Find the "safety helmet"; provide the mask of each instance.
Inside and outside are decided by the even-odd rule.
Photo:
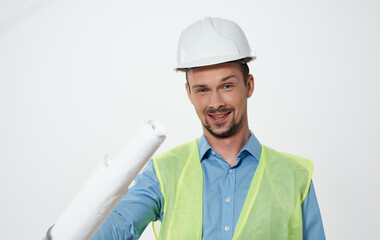
[[[187,27],[181,34],[179,39],[177,53],[177,66],[175,70],[180,71],[187,71],[192,68],[217,64],[227,62],[238,61],[246,63],[257,58],[251,53],[251,49],[245,35],[239,26],[235,23],[229,20],[220,18],[207,17],[202,20],[200,20]]]

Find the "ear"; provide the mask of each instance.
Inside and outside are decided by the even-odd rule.
[[[250,98],[252,96],[254,89],[254,79],[252,74],[249,74],[247,82],[247,98]]]
[[[191,92],[188,82],[185,83],[185,84],[187,95],[191,103],[192,103]]]

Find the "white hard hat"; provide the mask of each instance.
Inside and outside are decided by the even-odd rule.
[[[246,37],[240,27],[235,23],[229,20],[218,18],[207,17],[202,20],[200,20],[187,27],[181,34],[179,39],[177,53],[177,71],[186,71],[192,68],[196,67],[212,65],[220,63],[235,61],[240,60],[245,63],[257,58],[252,53]]]

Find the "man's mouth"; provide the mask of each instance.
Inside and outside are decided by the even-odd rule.
[[[231,112],[220,113],[218,112],[219,113],[208,114],[209,117],[214,120],[218,121],[223,120],[228,117],[228,116]]]
[[[219,115],[213,114],[208,114],[212,117],[218,119],[223,117],[230,113],[229,111],[228,113],[222,114],[217,114]]]

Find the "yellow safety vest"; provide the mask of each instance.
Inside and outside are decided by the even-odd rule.
[[[307,195],[314,166],[310,160],[289,154],[276,151],[263,145],[258,167],[252,181],[233,235],[233,239],[256,239],[260,240],[273,239],[302,239],[302,219],[301,204]],[[172,240],[197,240],[202,239],[203,197],[203,172],[199,157],[197,140],[177,147],[157,156],[153,157],[155,171],[160,184],[164,202],[163,209],[164,218],[162,224],[158,221],[153,224],[154,231],[157,239]]]

